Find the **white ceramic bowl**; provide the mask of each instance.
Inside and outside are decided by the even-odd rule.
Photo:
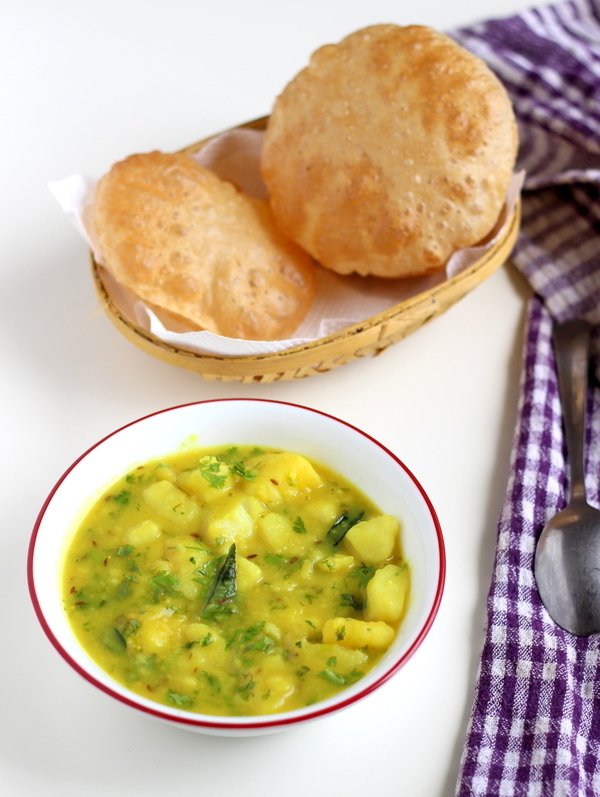
[[[334,417],[306,407],[268,400],[224,399],[180,406],[152,414],[121,428],[91,447],[66,471],[47,498],[34,527],[28,555],[28,584],[35,611],[46,635],[65,660],[89,682],[119,702],[174,725],[198,732],[230,736],[268,733],[323,716],[359,701],[396,673],[422,642],[436,615],[443,589],[445,570],[444,542],[437,516],[425,492],[408,468],[391,452],[367,434]],[[380,663],[356,683],[334,697],[304,709],[258,717],[219,717],[196,714],[146,700],[122,687],[93,662],[76,641],[63,608],[59,581],[64,553],[83,515],[106,488],[136,464],[176,451],[192,435],[201,446],[224,444],[256,444],[299,452],[328,465],[352,481],[385,512],[401,518],[404,552],[411,566],[412,588],[410,607],[395,642]]]

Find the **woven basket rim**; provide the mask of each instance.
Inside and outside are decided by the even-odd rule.
[[[123,313],[110,297],[100,275],[98,263],[90,251],[93,274],[102,295],[104,306],[134,333],[144,338],[150,343],[180,355],[199,358],[208,362],[259,362],[263,360],[271,360],[294,353],[310,352],[328,343],[345,338],[350,339],[358,333],[389,321],[423,301],[423,297],[434,297],[449,290],[454,286],[464,281],[471,275],[482,269],[497,256],[493,246],[476,262],[456,275],[423,292],[414,295],[388,309],[366,319],[343,328],[332,334],[292,347],[277,352],[243,355],[222,355],[199,352],[186,349],[167,342],[139,326]],[[519,205],[513,211],[504,230],[503,238],[512,236],[519,224]]]
[[[352,350],[352,342],[355,337],[391,322],[427,301],[435,304],[438,297],[445,298],[446,294],[451,294],[454,288],[458,292],[463,284],[478,278],[478,272],[484,272],[480,279],[484,279],[491,267],[498,265],[499,250],[503,249],[508,241],[514,241],[518,233],[521,207],[519,198],[504,226],[501,237],[475,262],[454,276],[441,282],[435,286],[412,296],[385,310],[361,321],[351,324],[326,336],[275,352],[243,355],[221,355],[190,350],[165,341],[140,326],[122,311],[110,296],[100,273],[100,265],[89,251],[93,278],[104,311],[111,315],[113,320],[126,327],[134,342],[144,342],[153,349],[189,361],[201,361],[207,365],[203,370],[210,374],[210,363],[227,364],[232,366],[265,363],[271,365],[297,355],[309,357],[331,344],[347,341],[348,352]],[[265,129],[269,116],[264,116],[217,133],[179,150],[184,153],[195,153],[218,135],[238,129],[248,129],[261,130]]]

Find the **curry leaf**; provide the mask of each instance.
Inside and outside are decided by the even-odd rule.
[[[217,568],[213,579],[206,592],[202,608],[200,612],[200,617],[213,617],[222,613],[230,613],[235,610],[231,602],[237,593],[236,580],[236,547],[234,542],[230,547],[228,553],[217,560]]]
[[[364,510],[355,510],[343,513],[335,522],[327,533],[326,538],[332,545],[338,545],[350,529],[359,522],[364,517]]]

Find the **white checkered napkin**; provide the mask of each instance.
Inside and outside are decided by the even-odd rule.
[[[577,638],[559,629],[548,616],[537,594],[533,573],[534,545],[547,520],[565,505],[567,484],[561,412],[551,339],[554,321],[579,316],[600,324],[600,0],[571,0],[532,10],[506,20],[487,22],[456,34],[458,40],[487,60],[503,81],[514,102],[522,140],[518,166],[528,170],[521,233],[512,257],[537,294],[530,302],[519,410],[506,503],[499,521],[496,557],[487,607],[487,624],[479,674],[456,792],[458,797],[508,795],[583,797],[600,794],[600,636]],[[592,384],[588,392],[586,486],[589,503],[600,507],[600,388]],[[596,373],[600,375],[600,357],[596,356]],[[598,353],[598,327],[594,347]]]

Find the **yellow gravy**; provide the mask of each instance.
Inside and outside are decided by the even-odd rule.
[[[195,712],[217,715],[260,715],[301,708],[321,701],[359,680],[380,659],[394,639],[406,608],[410,585],[410,570],[402,556],[400,523],[397,518],[382,514],[355,486],[327,467],[294,453],[234,445],[183,452],[139,466],[120,479],[97,501],[74,536],[63,565],[64,606],[78,639],[90,656],[120,684],[150,700]]]

